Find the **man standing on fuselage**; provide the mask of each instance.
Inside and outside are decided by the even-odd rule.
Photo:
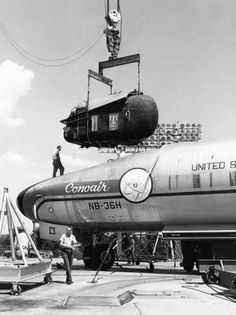
[[[55,152],[54,152],[52,156],[53,164],[52,162],[53,166],[53,177],[56,177],[57,170],[59,169],[60,171],[60,175],[63,175],[64,173],[64,168],[62,164],[60,158],[60,156],[59,152],[61,151],[61,147],[62,146],[58,145]]]

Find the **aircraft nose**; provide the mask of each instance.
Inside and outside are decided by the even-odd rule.
[[[24,206],[23,204],[26,191],[30,188],[27,188],[25,189],[19,193],[19,194],[16,200],[17,204],[17,205],[19,209],[22,213],[23,214],[25,215],[24,210]]]

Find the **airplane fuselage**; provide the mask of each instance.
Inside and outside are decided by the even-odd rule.
[[[189,229],[198,230],[202,229],[209,230],[236,230],[236,140],[216,143],[191,143],[168,145],[159,150],[154,150],[140,153],[93,167],[44,181],[28,188],[19,195],[18,204],[22,212],[29,218],[50,223],[77,226],[80,230],[91,231],[146,231],[179,230]]]

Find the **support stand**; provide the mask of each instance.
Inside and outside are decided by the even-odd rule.
[[[152,257],[149,262],[149,268],[146,268],[151,272],[153,272],[155,267],[154,266],[153,260],[154,260],[155,255],[157,247],[159,240],[161,237],[161,233],[157,233],[154,247],[152,253]]]
[[[16,237],[17,243],[19,247],[21,256],[23,261],[24,266],[28,266],[25,253],[23,249],[22,242],[18,231],[19,227],[23,229],[23,231],[27,236],[28,240],[39,260],[40,261],[42,261],[42,258],[39,253],[30,235],[27,230],[21,217],[18,210],[13,205],[9,197],[8,190],[8,188],[4,188],[2,205],[0,217],[0,228],[1,226],[0,235],[1,238],[2,233],[4,218],[4,214],[7,218],[8,230],[9,235],[11,252],[11,256],[13,261],[16,261],[15,243],[14,236]]]
[[[104,262],[103,261],[106,261],[107,255],[108,257],[109,252],[112,247],[113,243],[117,240],[115,239],[111,241],[107,249],[103,260],[100,265],[93,278],[91,282],[92,283],[96,283],[96,278],[101,270],[103,266]]]
[[[14,207],[14,206],[9,197],[8,188],[4,188],[3,197],[1,206],[0,219],[0,237],[1,237],[5,221],[7,222],[8,231],[10,243],[11,255],[11,263],[5,259],[0,262],[0,283],[11,283],[11,294],[13,295],[21,293],[21,288],[19,284],[25,281],[41,275],[45,275],[44,279],[44,283],[48,283],[52,281],[51,275],[52,271],[52,260],[43,260],[38,251],[32,239],[25,226],[18,209]],[[27,261],[19,231],[18,231],[20,227],[28,238],[28,242],[32,247],[39,261],[32,260],[29,262],[30,259]],[[19,255],[15,255],[17,254],[15,248],[16,242],[19,249]],[[16,258],[21,257],[18,259]]]

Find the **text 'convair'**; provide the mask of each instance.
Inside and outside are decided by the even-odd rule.
[[[74,193],[72,194],[81,193],[93,193],[106,192],[110,190],[110,188],[105,182],[101,181],[97,184],[77,185],[73,183],[69,183],[65,188],[65,192],[68,193]]]

